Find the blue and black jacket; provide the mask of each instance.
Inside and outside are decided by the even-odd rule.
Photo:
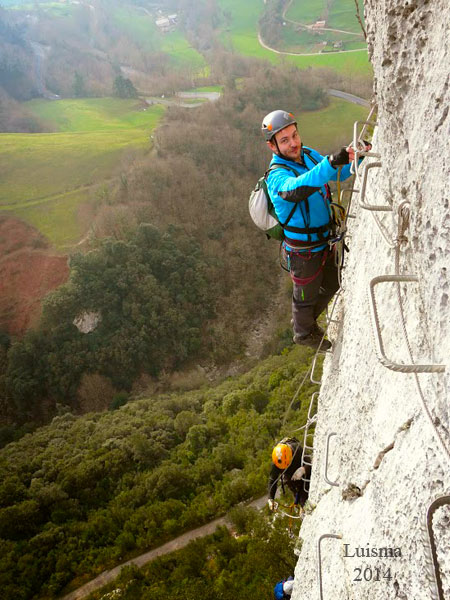
[[[306,246],[314,246],[310,251],[319,251],[326,247],[326,239],[328,239],[331,215],[329,204],[330,200],[327,182],[337,179],[338,170],[331,166],[328,159],[312,149],[303,146],[301,156],[301,164],[293,161],[287,160],[274,154],[272,159],[267,177],[267,188],[278,219],[283,226],[288,248],[290,239],[293,247]],[[345,181],[350,175],[350,164],[342,167],[340,179]],[[273,168],[278,164],[282,164],[285,168]]]

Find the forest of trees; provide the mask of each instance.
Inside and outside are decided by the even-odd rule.
[[[127,240],[102,240],[97,249],[85,254],[80,253],[71,257],[71,276],[69,282],[47,297],[40,326],[12,344],[8,351],[7,367],[3,373],[1,387],[7,399],[7,410],[23,420],[38,419],[44,404],[63,404],[78,409],[77,393],[82,375],[95,374],[105,377],[116,391],[129,390],[134,380],[143,372],[155,376],[163,369],[174,369],[202,347],[204,322],[214,314],[213,291],[208,273],[209,267],[195,240],[171,227],[163,234],[152,226],[143,224],[133,231]],[[93,310],[100,315],[100,322],[95,330],[88,334],[80,332],[74,324],[76,317]],[[100,390],[94,388],[92,401],[96,400]]]
[[[72,579],[79,583],[110,567],[216,517],[243,500],[258,497],[265,492],[270,465],[271,447],[278,437],[293,432],[305,423],[313,385],[307,382],[293,404],[292,399],[308,367],[311,352],[297,347],[262,362],[250,372],[236,379],[230,379],[217,386],[179,394],[164,394],[132,401],[116,410],[77,417],[68,412],[54,418],[53,422],[3,449],[0,456],[0,580],[3,600],[29,600],[35,597],[54,598]],[[232,543],[231,555],[239,555],[246,543]],[[285,415],[289,429],[280,430]],[[207,579],[208,586],[219,585]],[[169,585],[160,581],[157,586]],[[256,578],[249,586],[261,580]]]
[[[171,107],[162,128],[155,135],[155,150],[133,166],[131,171],[123,175],[117,188],[111,189],[96,218],[90,252],[72,256],[70,281],[45,300],[41,325],[18,340],[0,339],[0,394],[3,418],[0,439],[3,444],[14,438],[14,426],[47,421],[65,404],[75,411],[106,408],[118,393],[129,393],[142,375],[157,376],[203,358],[220,364],[242,354],[249,321],[268,307],[268,300],[278,284],[277,245],[267,241],[248,219],[247,196],[270,159],[260,134],[260,119],[266,106],[286,105],[296,112],[303,106],[318,108],[328,100],[313,77],[310,82],[294,68],[281,69],[255,62],[252,76],[245,79],[239,89],[229,89],[220,100],[191,111]],[[73,320],[86,311],[101,314],[101,323],[89,334],[80,333]]]
[[[325,107],[332,74],[298,70],[285,64],[275,66],[226,52],[217,44],[215,32],[230,16],[217,10],[216,1],[176,0],[166,5],[180,11],[182,32],[204,53],[211,68],[209,83],[225,84],[222,99],[194,110],[170,107],[162,125],[155,133],[151,150],[125,167],[98,202],[87,252],[71,255],[69,281],[46,298],[40,322],[19,340],[0,333],[0,445],[8,444],[0,454],[0,590],[4,600],[51,599],[98,573],[230,510],[235,504],[265,493],[272,444],[280,437],[304,425],[313,386],[308,382],[292,407],[288,430],[282,430],[283,419],[307,367],[310,351],[290,345],[289,330],[280,330],[278,353],[241,378],[191,392],[151,395],[142,391],[178,370],[225,363],[243,356],[249,326],[258,314],[272,310],[274,291],[279,288],[278,247],[253,227],[248,217],[247,197],[271,158],[260,134],[261,117],[271,108],[287,107],[296,113]],[[234,512],[236,538],[224,530],[142,570],[126,569],[118,584],[127,600],[158,598],[269,598],[275,581],[292,573],[293,555],[282,521],[270,524],[252,512]],[[71,20],[41,13],[28,33],[46,41],[48,57],[44,83],[49,91],[66,96],[105,95],[134,95],[135,90],[120,73],[120,63],[131,64],[148,75],[156,95],[191,86],[193,73],[172,70],[167,54],[145,50],[112,21],[106,0],[95,0],[97,19],[94,33],[88,7],[76,4]],[[18,101],[36,95],[33,57],[19,23],[10,22],[0,9],[0,129],[4,131],[40,131],[46,126],[28,115]],[[82,333],[75,324],[84,314],[95,315],[96,325],[89,333]],[[268,3],[268,19],[278,18],[280,2]]]
[[[88,600],[112,600],[115,595],[124,600],[157,600],[161,598],[171,598],[179,600],[235,600],[240,598],[264,600],[273,600],[273,588],[275,583],[293,574],[295,565],[295,535],[290,535],[285,519],[276,519],[269,522],[267,518],[251,509],[239,507],[231,511],[234,535],[225,528],[220,528],[211,536],[194,541],[184,549],[165,557],[161,557],[141,569],[132,566],[124,568],[117,580],[106,588],[89,595]]]

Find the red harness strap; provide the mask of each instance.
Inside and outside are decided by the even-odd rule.
[[[329,248],[325,248],[323,253],[323,257],[320,265],[317,271],[311,276],[307,278],[301,278],[295,277],[292,273],[290,273],[292,281],[299,286],[305,286],[309,284],[317,278],[320,273],[323,269],[326,261],[330,252]],[[309,252],[310,253],[300,253],[300,252],[295,254],[299,255],[303,260],[311,260],[313,253]]]

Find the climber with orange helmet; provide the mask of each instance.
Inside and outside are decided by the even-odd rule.
[[[280,481],[284,491],[284,484],[287,485],[294,495],[294,503],[303,507],[309,495],[309,482],[311,474],[311,469],[309,465],[302,466],[302,457],[303,449],[299,441],[295,438],[284,438],[273,448],[272,455],[272,465],[269,478],[268,493],[269,496],[268,503],[270,510],[276,510],[277,506],[275,498],[278,482]]]

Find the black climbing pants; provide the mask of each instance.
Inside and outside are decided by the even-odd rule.
[[[338,273],[335,258],[335,252],[326,249],[322,251],[307,253],[289,252],[289,268],[293,282],[292,312],[294,333],[303,337],[310,333],[318,316],[320,315],[339,288]]]

